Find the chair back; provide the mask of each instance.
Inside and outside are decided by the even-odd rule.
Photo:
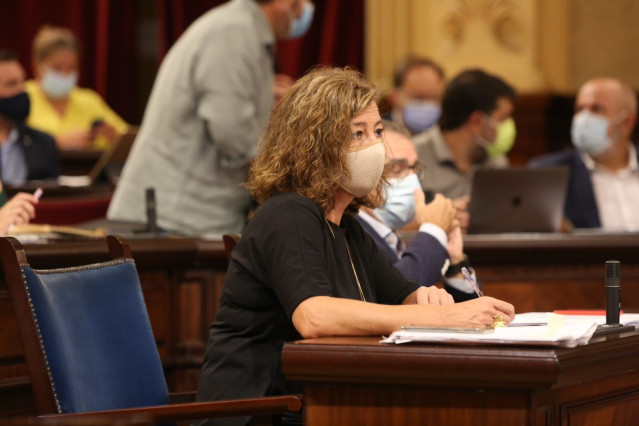
[[[107,241],[112,260],[104,263],[50,270],[37,270],[30,267],[21,244],[12,237],[0,238],[0,252],[4,273],[18,325],[38,409],[42,413],[69,413],[106,410],[165,404],[169,402],[167,387],[141,290],[139,279],[128,245],[118,237],[108,236]]]

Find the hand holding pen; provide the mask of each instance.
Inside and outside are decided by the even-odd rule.
[[[483,292],[479,288],[475,280],[471,275],[466,267],[461,267],[461,271],[467,283],[471,285],[478,297],[484,297]],[[503,327],[507,326],[505,319],[501,314],[498,314],[494,317],[493,328],[499,327]]]
[[[37,204],[43,192],[42,188],[38,188],[33,194],[23,193],[19,193],[12,197],[0,210],[0,234],[10,233],[15,226],[29,223],[29,221],[35,217],[35,204]]]

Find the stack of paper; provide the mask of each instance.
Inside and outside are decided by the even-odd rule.
[[[414,329],[404,329],[393,333],[381,342],[386,343],[430,342],[443,343],[472,343],[533,345],[571,347],[582,345],[587,343],[596,329],[599,322],[591,319],[580,320],[552,313],[518,314],[514,321],[507,327],[499,327],[488,333],[482,332],[473,333],[466,330],[455,331],[442,329],[434,330],[427,327],[418,330]]]

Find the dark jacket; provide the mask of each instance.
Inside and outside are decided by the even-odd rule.
[[[371,237],[379,248],[406,278],[420,285],[431,286],[440,281],[442,277],[442,268],[448,256],[447,251],[436,238],[429,234],[422,232],[417,232],[402,254],[401,259],[397,254],[375,230],[363,219],[357,216],[358,221],[362,227]],[[465,293],[449,285],[444,281],[444,289],[453,296],[455,303],[476,298],[475,294]]]
[[[60,173],[60,167],[58,153],[54,138],[48,134],[31,128],[27,126],[19,126],[19,142],[24,152],[28,170],[27,180],[33,180],[56,179]]]
[[[557,153],[551,153],[534,159],[528,164],[533,167],[568,166],[570,169],[570,174],[568,187],[565,204],[565,215],[575,228],[596,228],[601,227],[599,212],[595,196],[592,182],[590,172],[583,161],[579,152],[574,150],[570,150]],[[636,151],[639,159],[639,150]]]

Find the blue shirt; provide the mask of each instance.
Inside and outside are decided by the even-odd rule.
[[[7,140],[0,145],[1,169],[1,179],[3,183],[10,185],[19,185],[26,182],[28,174],[28,169],[25,156],[24,151],[20,145],[18,129],[14,127],[11,131]]]

